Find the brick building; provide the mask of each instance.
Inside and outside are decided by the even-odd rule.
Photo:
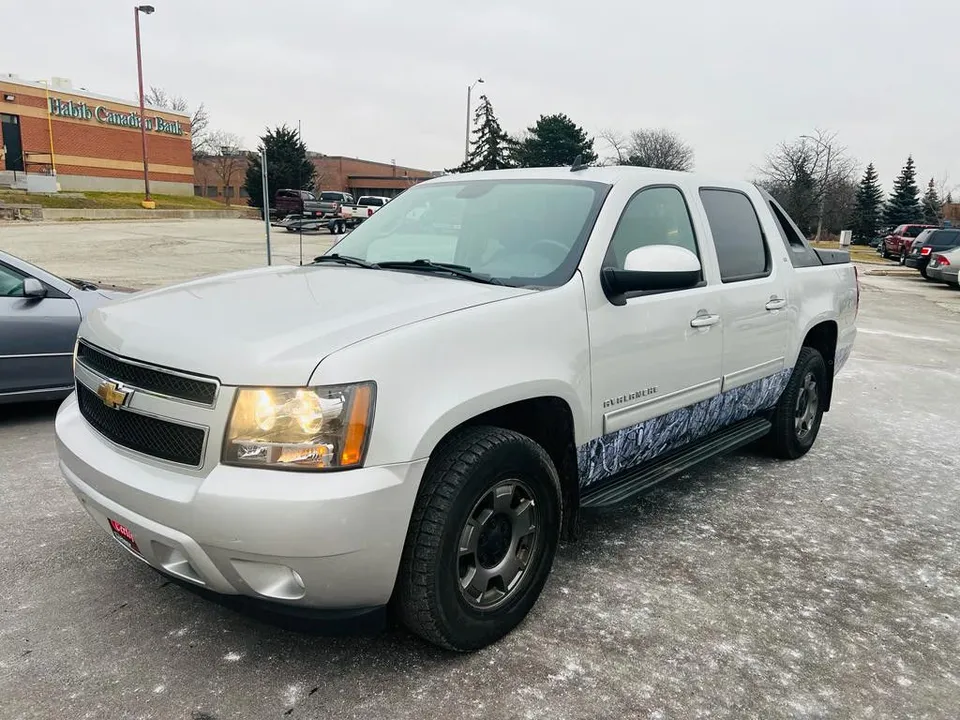
[[[27,81],[10,75],[0,75],[0,119],[4,151],[0,171],[20,173],[55,174],[61,190],[90,190],[134,192],[143,190],[143,160],[139,105],[73,88],[69,81],[55,78],[49,85]],[[147,148],[151,191],[160,194],[190,194],[194,187],[189,115],[146,106]]]
[[[316,169],[315,183],[318,190],[336,190],[350,193],[356,198],[362,195],[375,195],[393,197],[414,184],[434,176],[430,171],[384,163],[340,156],[324,156],[317,153],[308,153]],[[244,156],[197,158],[194,162],[194,194],[214,199],[227,204],[246,203],[248,198],[242,188],[248,164]]]

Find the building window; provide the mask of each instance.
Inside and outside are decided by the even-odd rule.
[[[214,198],[219,196],[219,192],[217,186],[212,186],[208,185],[206,189],[207,197]]]
[[[241,186],[240,189],[239,194],[241,198],[248,198],[249,196],[248,192],[245,186]]]
[[[235,195],[235,188],[232,186],[227,186],[225,189],[225,197],[229,198],[233,198]]]
[[[197,196],[203,196],[203,186],[199,185],[194,185],[194,195]]]

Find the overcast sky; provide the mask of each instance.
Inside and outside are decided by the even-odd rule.
[[[747,179],[777,142],[820,128],[834,132],[863,165],[873,160],[886,187],[912,152],[922,181],[947,174],[960,187],[960,69],[960,3],[942,0],[673,0],[657,2],[617,0],[347,0],[342,2],[286,0],[153,0],[158,12],[142,20],[145,82],[207,105],[213,128],[235,132],[252,148],[265,127],[300,121],[310,150],[434,169],[454,166],[462,159],[466,86],[479,76],[506,131],[517,132],[544,114],[564,112],[591,132],[665,126],[677,132],[695,148],[697,170]],[[0,51],[0,71],[35,80],[59,75],[100,94],[133,98],[137,92],[132,3],[115,0],[0,0],[4,29]],[[598,139],[595,148],[605,156],[605,144]]]

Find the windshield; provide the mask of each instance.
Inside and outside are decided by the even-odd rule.
[[[562,285],[570,279],[578,263],[584,245],[609,186],[594,182],[568,180],[466,180],[418,186],[403,193],[342,239],[329,252],[377,263],[400,261],[429,260],[436,263],[453,263],[498,280],[507,285],[551,287]]]

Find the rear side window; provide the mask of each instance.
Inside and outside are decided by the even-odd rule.
[[[722,281],[726,283],[747,280],[765,276],[770,273],[770,258],[756,212],[749,198],[741,192],[724,189],[701,189],[700,194],[714,239]]]
[[[907,238],[914,238],[921,234],[926,228],[924,228],[921,226],[908,226],[904,234]]]
[[[960,231],[954,230],[940,230],[930,235],[927,239],[925,245],[929,245],[941,248],[955,247],[960,245]]]

